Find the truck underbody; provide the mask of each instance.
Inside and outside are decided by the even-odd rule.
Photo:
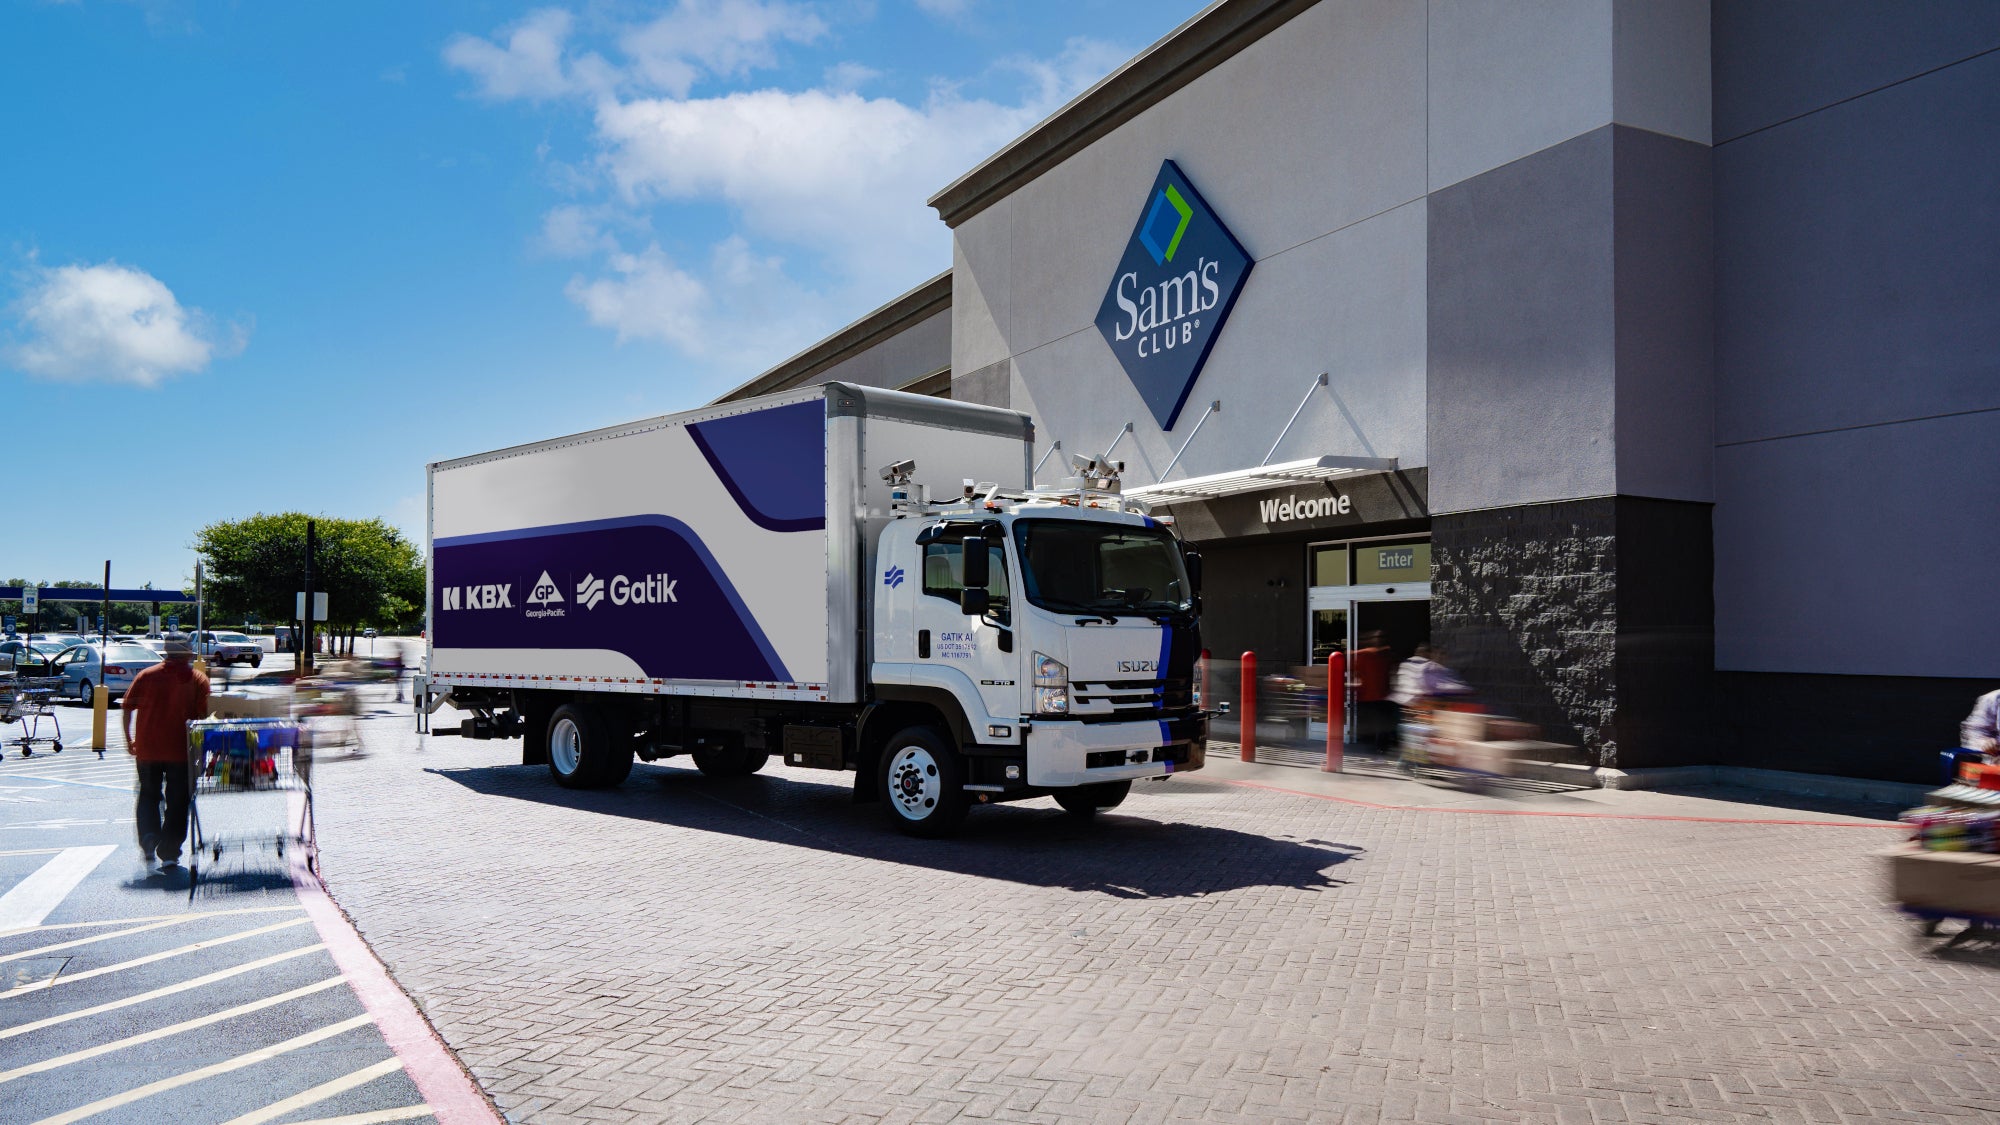
[[[454,729],[430,729],[430,733],[480,739],[523,739],[521,763],[547,765],[558,782],[571,788],[596,788],[621,784],[635,760],[653,762],[686,754],[705,775],[738,776],[759,772],[773,755],[798,768],[851,771],[856,802],[875,802],[895,795],[890,760],[902,744],[923,740],[948,774],[938,798],[959,807],[1053,796],[1069,811],[1083,814],[1116,805],[1129,789],[1130,779],[1054,789],[1027,784],[1026,747],[1032,724],[1022,723],[1022,742],[1014,745],[981,745],[949,694],[920,688],[888,689],[861,705],[663,695],[645,696],[598,692],[454,686],[447,697],[457,709],[473,713]],[[1202,767],[1207,721],[1200,711],[1159,721],[1160,745],[1112,753],[1104,769],[1159,763],[1169,770],[1154,780]],[[444,699],[420,684],[417,707],[425,717]],[[949,816],[939,826],[948,830],[957,819]]]

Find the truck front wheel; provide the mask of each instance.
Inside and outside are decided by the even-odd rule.
[[[581,704],[565,704],[555,709],[548,722],[548,766],[557,783],[567,788],[599,788],[623,779],[617,767],[617,758],[622,754],[628,761],[632,752],[628,739],[619,739],[599,708]]]
[[[932,727],[916,726],[899,731],[885,746],[881,755],[880,789],[890,817],[903,831],[914,836],[934,838],[949,835],[958,828],[970,806],[965,792],[963,768],[947,737]]]
[[[1132,784],[1130,780],[1111,782],[1103,782],[1059,790],[1053,794],[1058,804],[1068,813],[1074,816],[1089,817],[1101,809],[1113,808],[1122,803],[1129,793]]]

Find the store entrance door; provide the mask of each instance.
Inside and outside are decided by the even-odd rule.
[[[1353,662],[1350,678],[1348,731],[1350,741],[1387,750],[1393,743],[1398,710],[1387,698],[1397,668],[1412,655],[1418,645],[1428,642],[1430,627],[1430,599],[1353,600],[1352,604]]]
[[[1326,737],[1324,669],[1328,655],[1337,651],[1347,654],[1349,672],[1345,703],[1345,735],[1348,743],[1373,741],[1391,709],[1383,706],[1360,707],[1362,692],[1385,686],[1371,676],[1366,686],[1358,662],[1367,658],[1380,661],[1376,670],[1392,687],[1395,669],[1414,652],[1416,646],[1429,640],[1430,621],[1428,582],[1399,588],[1380,586],[1318,587],[1309,591],[1309,652],[1316,672],[1306,672],[1309,696],[1314,697],[1308,736],[1319,741]],[[1361,656],[1377,631],[1388,651],[1386,659]]]

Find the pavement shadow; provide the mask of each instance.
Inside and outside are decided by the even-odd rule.
[[[1325,841],[1288,839],[1200,825],[1162,821],[1120,810],[1103,812],[1087,821],[1040,803],[975,808],[958,836],[941,841],[905,837],[888,823],[879,805],[855,805],[848,785],[820,784],[779,776],[711,780],[695,770],[639,766],[621,789],[593,791],[560,789],[542,767],[517,765],[426,770],[478,793],[991,879],[1134,899],[1192,897],[1258,886],[1316,889],[1345,885],[1327,871],[1362,855],[1361,847]]]

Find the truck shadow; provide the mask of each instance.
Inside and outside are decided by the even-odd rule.
[[[879,805],[854,805],[849,786],[816,783],[779,775],[712,780],[691,769],[641,765],[620,790],[562,790],[539,766],[499,766],[427,770],[480,794],[844,854],[970,876],[1133,899],[1194,897],[1259,886],[1319,889],[1345,885],[1327,872],[1362,855],[1363,848],[1325,841],[1279,838],[1215,827],[1159,820],[1144,814],[1165,809],[1136,790],[1125,806],[1088,820],[1071,817],[1041,801],[973,809],[958,837],[942,840],[910,839],[888,823]]]

